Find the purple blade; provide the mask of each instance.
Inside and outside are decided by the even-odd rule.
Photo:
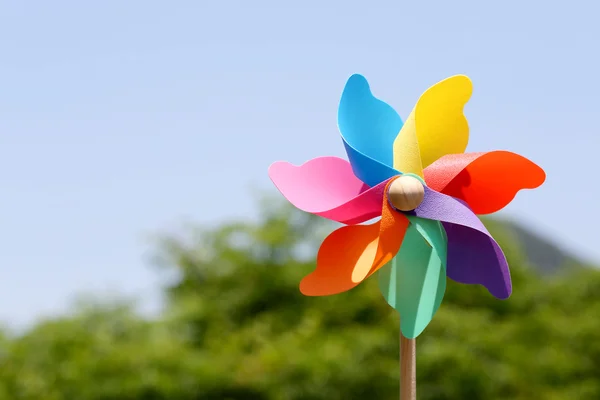
[[[494,239],[487,235],[463,225],[448,223],[443,223],[448,239],[448,256],[447,275],[452,279],[458,282],[468,284],[480,284],[487,288],[489,292],[497,298],[504,299],[510,296],[512,289],[510,274],[506,260],[501,249]]]
[[[508,298],[512,291],[512,287],[509,269],[506,259],[500,247],[492,237],[478,217],[465,204],[454,198],[425,187],[425,197],[420,206],[411,213],[417,216],[423,218],[441,221],[445,227],[448,239],[447,274],[451,279],[461,283],[472,284],[480,284],[487,288],[490,293],[496,297],[502,299]]]

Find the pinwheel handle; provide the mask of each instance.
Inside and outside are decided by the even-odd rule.
[[[400,400],[416,400],[416,339],[409,339],[400,334],[400,369],[401,373],[400,380]]]
[[[394,180],[389,187],[388,194],[388,198],[391,204],[398,210],[407,212],[415,209],[420,205],[424,198],[424,186],[417,178],[407,175],[403,175]]]

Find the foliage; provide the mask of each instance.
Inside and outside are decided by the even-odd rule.
[[[78,309],[70,317],[43,321],[23,335],[0,335],[0,400],[309,400],[398,399],[398,316],[383,300],[373,279],[347,293],[324,298],[307,298],[298,293],[298,281],[313,268],[314,253],[321,239],[333,226],[320,220],[271,203],[259,223],[231,223],[210,231],[192,231],[182,238],[170,237],[161,242],[160,265],[170,278],[165,283],[166,307],[159,319],[146,320],[126,306],[102,305]],[[443,305],[426,332],[417,339],[418,397],[422,400],[526,400],[600,399],[600,318],[600,275],[596,270],[582,269],[552,278],[541,278],[528,264],[519,245],[499,221],[485,221],[506,251],[513,272],[514,294],[508,301],[496,300],[481,287],[461,285],[450,281]]]

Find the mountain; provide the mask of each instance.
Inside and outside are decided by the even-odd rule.
[[[519,247],[523,251],[530,263],[535,269],[544,274],[553,274],[568,269],[585,267],[590,265],[585,261],[571,253],[561,248],[552,241],[514,221],[507,220],[485,219],[485,223],[491,231],[501,229],[503,234],[511,238]]]

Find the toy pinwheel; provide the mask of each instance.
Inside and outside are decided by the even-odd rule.
[[[465,153],[470,130],[462,110],[473,92],[469,77],[458,75],[445,79],[424,92],[404,123],[391,106],[373,96],[365,78],[358,74],[349,78],[342,95],[338,112],[338,124],[349,161],[336,157],[318,157],[298,167],[286,162],[275,162],[269,169],[269,176],[282,194],[297,208],[346,225],[332,232],[323,242],[317,254],[316,269],[300,282],[300,291],[307,296],[332,295],[352,289],[370,276],[377,273],[380,289],[387,302],[400,313],[401,334],[408,339],[416,338],[430,322],[441,303],[446,287],[446,276],[460,283],[483,285],[496,298],[507,299],[512,290],[509,268],[504,253],[477,216],[498,211],[511,201],[519,190],[536,188],[545,181],[545,173],[540,167],[520,155],[506,151]],[[376,217],[381,217],[375,223],[361,224]]]

